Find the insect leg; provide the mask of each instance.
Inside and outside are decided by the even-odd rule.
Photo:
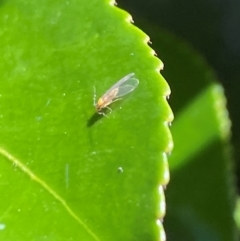
[[[93,99],[93,105],[96,106],[96,90],[95,86],[93,86],[93,90],[94,94]]]
[[[110,114],[112,113],[112,109],[110,107],[106,106],[105,108],[106,108],[110,111],[109,115]]]
[[[118,98],[114,99],[111,103],[112,105],[112,103],[122,99],[123,98]]]
[[[102,115],[108,118],[110,118],[103,112],[98,112],[98,114]]]

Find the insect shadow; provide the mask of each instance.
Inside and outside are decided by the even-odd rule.
[[[120,105],[123,100],[118,101],[117,103],[113,103],[111,106],[112,108],[105,108],[100,111],[102,112],[95,112],[87,121],[87,127],[91,127],[92,126],[97,122],[103,118],[110,118],[110,117],[115,108]],[[110,109],[110,111],[108,110]]]
[[[87,121],[87,126],[88,128],[92,126],[97,122],[103,118],[111,118],[112,112],[114,112],[119,105],[125,101],[121,99],[121,100],[115,103],[111,104],[111,108],[105,108],[100,111],[102,112],[95,112]]]
[[[87,123],[87,127],[91,127],[92,126],[98,121],[105,116],[103,115],[102,115],[97,112],[96,112],[89,118],[91,119],[88,119]]]

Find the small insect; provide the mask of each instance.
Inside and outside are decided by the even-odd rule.
[[[139,82],[139,80],[135,78],[134,77],[135,74],[134,73],[130,73],[121,79],[115,84],[99,98],[99,99],[96,104],[95,101],[95,94],[94,97],[94,104],[98,113],[104,115],[106,115],[101,111],[106,108],[110,110],[111,113],[112,111],[112,109],[108,107],[110,104],[121,99],[121,97],[131,92],[138,86]]]

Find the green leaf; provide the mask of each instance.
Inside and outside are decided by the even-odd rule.
[[[160,221],[165,213],[165,203],[162,185],[167,185],[169,177],[166,153],[172,149],[171,137],[167,123],[172,121],[172,113],[166,101],[166,97],[170,93],[168,85],[158,71],[162,66],[161,61],[153,56],[153,51],[146,43],[148,39],[144,33],[129,23],[129,14],[113,6],[107,1],[91,0],[47,1],[7,0],[0,3],[0,36],[1,40],[0,67],[0,176],[1,199],[0,240],[6,240],[126,240],[160,240],[164,240],[164,232]],[[135,73],[140,82],[135,91],[112,105],[113,113],[107,113],[107,117],[97,114],[93,104],[95,86],[98,98],[121,78],[131,72]]]
[[[167,32],[141,20],[137,23],[150,34],[154,47],[164,61],[165,67],[163,73],[164,77],[169,80],[172,92],[170,103],[176,116],[171,129],[173,135],[174,145],[173,151],[169,158],[170,173],[171,179],[166,194],[166,199],[167,211],[164,223],[168,240],[178,240],[191,241],[196,240],[213,241],[224,241],[237,240],[236,226],[233,215],[235,207],[235,200],[236,194],[233,180],[232,161],[229,144],[230,130],[230,123],[226,106],[226,100],[224,95],[222,86],[217,83],[214,73],[200,56],[181,40],[173,36]]]
[[[239,231],[240,229],[240,198],[238,197],[235,211],[234,216],[238,229]]]

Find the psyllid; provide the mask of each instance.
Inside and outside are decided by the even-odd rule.
[[[97,103],[94,104],[98,113],[103,115],[105,114],[101,111],[106,108],[112,111],[110,107],[108,106],[112,103],[121,99],[121,97],[122,97],[131,92],[138,86],[139,82],[139,80],[135,78],[134,77],[135,74],[134,73],[130,73],[121,79],[111,87],[98,99]],[[94,98],[95,100],[95,95]]]

